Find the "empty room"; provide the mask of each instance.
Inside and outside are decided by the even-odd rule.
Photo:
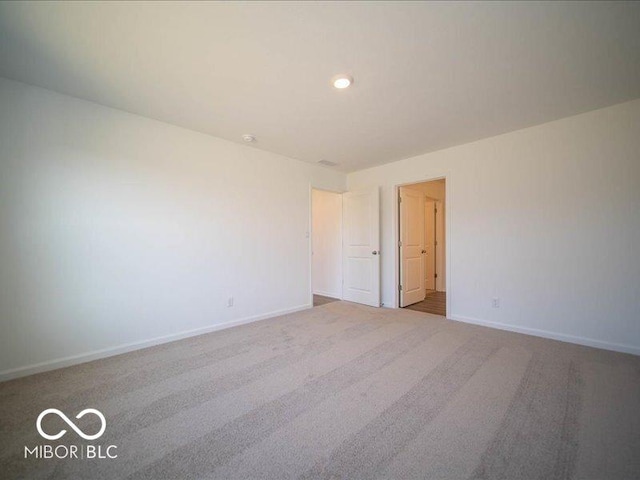
[[[332,479],[525,479],[633,480],[640,477],[640,2],[229,1],[225,2],[0,1],[0,477],[8,479]]]

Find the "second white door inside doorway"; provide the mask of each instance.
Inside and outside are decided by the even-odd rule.
[[[435,233],[436,221],[436,201],[431,199],[426,199],[425,204],[425,251],[426,251],[424,260],[425,266],[425,288],[428,290],[436,290],[436,237]]]
[[[399,306],[404,307],[418,303],[421,305],[431,298],[436,292],[445,292],[446,279],[445,248],[446,241],[445,234],[445,180],[443,179],[399,187],[398,205],[399,231]],[[438,298],[443,298],[441,293]]]

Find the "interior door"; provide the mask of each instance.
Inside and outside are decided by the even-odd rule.
[[[436,290],[436,251],[435,247],[436,233],[436,218],[435,214],[436,202],[428,199],[425,203],[425,251],[425,267],[426,271],[425,286],[426,290]]]
[[[445,237],[445,205],[440,201],[436,201],[436,245],[435,249],[436,257],[436,290],[444,292],[446,289],[445,248],[446,244]]]
[[[400,306],[404,307],[424,300],[426,295],[425,286],[425,264],[424,260],[425,248],[425,195],[420,191],[411,189],[407,187],[400,187],[400,276],[401,280],[400,301]]]
[[[343,299],[376,307],[380,307],[380,272],[379,191],[377,187],[366,191],[348,192],[343,194]]]

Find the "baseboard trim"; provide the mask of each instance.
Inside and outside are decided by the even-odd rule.
[[[305,304],[294,307],[248,317],[223,323],[152,338],[152,339],[129,343],[121,345],[52,360],[0,372],[0,382],[70,366],[117,355],[191,337],[226,329],[271,318],[312,308],[312,304]]]
[[[640,355],[640,347],[636,347],[631,345],[614,343],[583,337],[570,335],[544,330],[518,326],[483,320],[475,318],[456,315],[446,317],[451,320],[514,332],[555,340],[618,352],[636,355]]]

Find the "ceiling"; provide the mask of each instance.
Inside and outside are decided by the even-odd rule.
[[[640,97],[640,2],[558,2],[554,3],[514,2],[356,2],[128,3],[0,2],[0,75],[240,143],[244,133],[256,135],[255,147],[313,163],[323,160],[337,163],[336,169],[348,172],[503,133]],[[332,88],[329,81],[338,72],[353,75],[355,83],[343,92]]]

